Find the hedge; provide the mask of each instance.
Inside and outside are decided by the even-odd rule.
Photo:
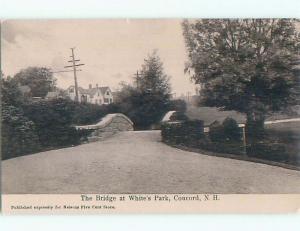
[[[115,112],[116,108],[112,105],[108,106],[103,106],[88,104],[77,103],[67,99],[55,99],[51,100],[44,100],[27,102],[26,104],[15,106],[2,104],[2,159],[6,159],[42,151],[77,145],[85,141],[89,132],[75,130],[74,125],[94,123],[98,122],[106,114]]]
[[[204,137],[204,125],[203,121],[197,120],[193,120],[195,121],[178,121],[167,123],[163,123],[161,126],[161,133],[163,141],[176,144],[187,144],[187,143],[191,144],[200,139]]]

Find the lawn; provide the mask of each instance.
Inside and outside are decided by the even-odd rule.
[[[254,157],[256,158],[269,160],[298,166],[300,165],[300,121],[296,122],[291,122],[271,124],[266,124],[265,129],[266,133],[265,138],[261,140],[258,145],[251,147],[247,145],[247,150],[248,156]],[[234,119],[239,123],[245,123],[246,119],[243,114],[233,111],[220,111],[216,108],[208,107],[198,107],[189,105],[187,108],[186,115],[191,119],[199,119],[204,121],[205,127],[216,120],[222,122],[226,117],[230,117]],[[208,149],[216,152],[239,153],[240,144],[231,144],[229,145],[225,143],[210,145],[207,143],[201,146],[201,148]],[[278,113],[270,116],[267,120],[287,119],[300,117],[300,115],[294,115],[286,113]]]

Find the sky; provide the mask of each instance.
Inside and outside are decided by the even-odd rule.
[[[103,86],[109,86],[114,90],[118,89],[120,82],[124,81],[130,83],[133,76],[143,63],[148,54],[152,53],[153,49],[157,51],[164,65],[165,73],[170,76],[170,80],[172,91],[178,95],[185,94],[189,92],[195,93],[195,86],[190,80],[189,74],[184,74],[184,66],[186,61],[188,61],[187,54],[182,33],[181,20],[174,19],[170,20],[164,19],[145,19],[141,20],[133,19],[112,19],[90,20],[10,20],[2,22],[2,34],[1,38],[2,54],[2,70],[4,74],[12,76],[24,68],[31,66],[49,67],[54,71],[66,70],[63,67],[69,64],[71,52],[70,48],[75,47],[75,57],[81,60],[85,65],[81,67],[82,71],[78,73],[78,82],[79,86],[87,88],[89,84]],[[57,80],[57,86],[66,89],[69,85],[74,85],[74,80],[72,71],[67,73],[55,73],[54,76]]]

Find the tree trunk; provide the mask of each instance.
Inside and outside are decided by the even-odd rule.
[[[247,136],[247,146],[249,147],[248,150],[250,151],[255,148],[255,147],[259,142],[263,140],[265,134],[264,130],[265,114],[263,113],[254,112],[250,112],[248,113],[247,114],[246,130]]]

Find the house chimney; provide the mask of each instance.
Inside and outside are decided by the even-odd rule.
[[[96,84],[96,88],[98,88],[98,84]]]
[[[92,84],[89,84],[89,89],[92,89]]]

